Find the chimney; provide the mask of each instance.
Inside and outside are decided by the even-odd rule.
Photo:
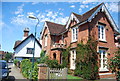
[[[24,31],[24,33],[23,40],[28,37],[29,33],[29,28],[25,28]]]

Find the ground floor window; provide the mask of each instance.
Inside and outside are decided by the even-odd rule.
[[[107,52],[106,51],[108,50],[100,49],[99,52],[99,63],[100,71],[108,71],[107,66]]]
[[[71,51],[70,55],[71,53],[70,58],[70,69],[74,69],[73,70],[75,69],[75,65],[76,55],[76,50],[71,50]]]
[[[54,60],[56,60],[56,53],[54,53],[53,56]]]

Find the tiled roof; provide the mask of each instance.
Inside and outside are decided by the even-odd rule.
[[[47,21],[45,22],[47,23],[50,33],[51,34],[59,34],[65,31],[66,29],[65,30],[65,25],[63,25],[51,22]],[[82,22],[86,20],[99,8],[103,3],[102,3],[97,6],[93,8],[87,12],[81,15],[79,15],[73,12],[73,13],[77,18],[80,22]]]
[[[35,38],[36,41],[40,47],[42,47],[40,43],[35,37],[32,33],[31,35],[30,35],[25,39],[22,41],[18,40],[20,41],[16,41],[13,49],[15,49],[25,41],[29,38],[31,37]]]
[[[102,3],[97,6],[93,8],[85,13],[81,15],[79,15],[75,13],[73,13],[78,19],[81,23],[82,22],[88,19],[99,7],[103,4],[105,3]]]
[[[50,32],[50,34],[59,34],[64,31],[65,31],[65,25],[63,25],[51,22],[47,21],[46,22]]]
[[[19,40],[15,42],[14,48],[19,45],[19,44],[23,41]]]

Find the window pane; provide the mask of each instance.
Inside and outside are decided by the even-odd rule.
[[[105,27],[102,25],[98,25],[98,38],[101,39],[105,40]]]

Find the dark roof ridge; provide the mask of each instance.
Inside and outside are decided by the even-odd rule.
[[[92,10],[102,5],[103,4],[105,3],[103,1],[102,3],[92,8],[86,12],[81,15],[82,16],[86,14]]]
[[[57,23],[49,21],[44,21],[48,23],[56,24],[64,26],[66,26],[58,23]]]

